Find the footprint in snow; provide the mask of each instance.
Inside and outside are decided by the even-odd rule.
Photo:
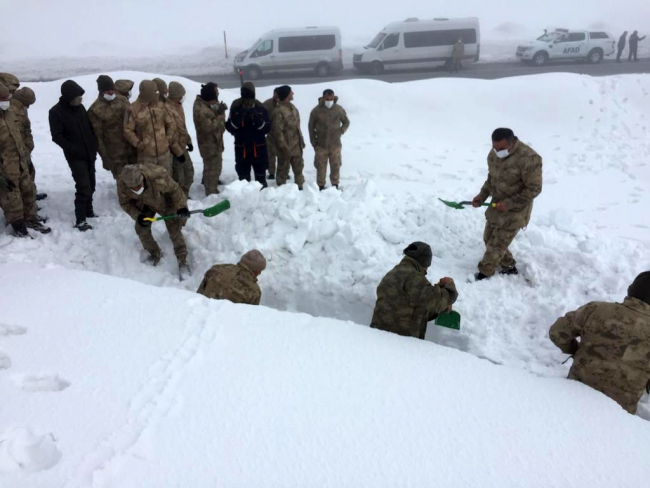
[[[27,329],[23,327],[6,324],[0,323],[0,336],[22,335],[26,333]]]
[[[34,392],[59,392],[68,388],[71,384],[71,383],[54,374],[55,375],[25,375],[14,378],[18,387],[25,391]]]
[[[7,354],[0,351],[0,371],[2,370],[9,369],[11,366],[11,362],[10,358]]]

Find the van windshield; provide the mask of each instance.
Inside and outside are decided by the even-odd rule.
[[[563,33],[555,31],[553,32],[545,33],[545,34],[541,36],[537,39],[538,41],[547,42],[551,42],[555,41],[557,37],[558,37]]]
[[[379,46],[379,44],[383,41],[387,34],[383,32],[380,32],[366,47],[366,48],[375,49]]]
[[[254,42],[253,45],[246,51],[249,52],[253,52],[258,46],[262,41],[262,39],[261,38]]]

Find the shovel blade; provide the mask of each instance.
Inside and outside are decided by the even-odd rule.
[[[461,317],[459,313],[455,311],[451,311],[450,313],[443,313],[438,315],[435,321],[436,325],[454,330],[460,330],[461,321]]]
[[[231,207],[229,200],[225,200],[213,206],[206,209],[202,212],[205,217],[213,217],[227,210]]]
[[[449,201],[446,201],[439,198],[440,201],[446,205],[452,208],[457,209],[463,209],[465,208],[461,203]]]

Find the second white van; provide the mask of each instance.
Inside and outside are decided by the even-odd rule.
[[[363,71],[379,74],[387,70],[401,70],[443,67],[450,59],[454,43],[461,38],[465,46],[464,62],[475,62],[479,60],[480,54],[480,32],[478,18],[451,19],[441,18],[430,20],[422,20],[415,18],[411,18],[404,21],[391,23],[382,30],[362,51],[355,54],[353,58],[354,67]]]

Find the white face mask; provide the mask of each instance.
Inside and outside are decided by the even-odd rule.
[[[126,98],[131,99],[132,95],[132,91],[129,91],[128,93],[128,97]]]
[[[325,101],[325,106],[329,109],[331,109],[333,107],[334,103],[334,101]]]
[[[131,189],[132,192],[139,196],[140,195],[144,192],[144,185],[142,185],[142,186],[139,190],[135,190]]]
[[[507,158],[510,154],[509,150],[507,149],[499,150],[498,152],[495,148],[494,151],[496,155],[499,159],[503,159]]]
[[[0,101],[0,109],[4,111],[8,110],[10,107],[10,101]]]
[[[116,95],[114,94],[104,94],[103,96],[108,102],[113,101],[116,97]]]
[[[181,105],[183,102],[184,104],[185,97],[184,95],[180,100]]]

